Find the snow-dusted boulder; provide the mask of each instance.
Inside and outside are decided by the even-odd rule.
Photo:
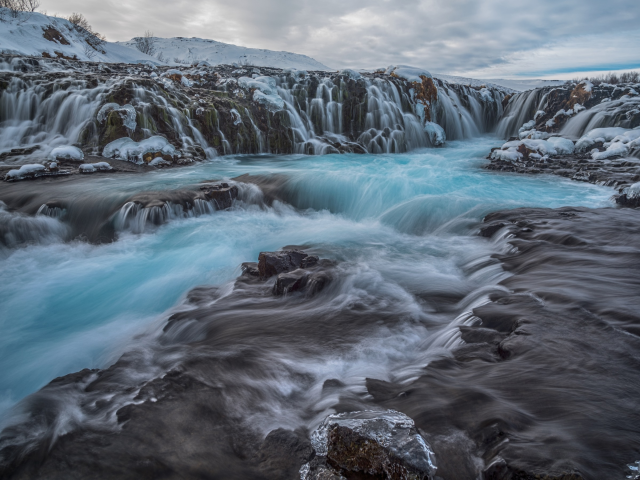
[[[392,66],[388,67],[385,73],[389,75],[404,79],[410,82],[417,82],[419,83],[423,81],[423,77],[426,78],[433,78],[431,73],[426,70],[420,68],[404,65],[399,65],[397,66]]]
[[[121,138],[112,142],[105,146],[102,156],[107,158],[111,158],[128,161],[139,164],[149,163],[155,158],[162,157],[167,161],[172,161],[177,155],[177,151],[175,147],[169,143],[167,139],[161,136],[154,136],[139,142],[136,142],[127,137]]]
[[[553,155],[566,155],[574,152],[574,144],[570,140],[560,137],[552,137],[546,140],[538,139],[525,139],[512,141],[505,143],[500,149],[492,151],[491,158],[493,159],[514,162],[532,159],[534,160],[543,159]]]
[[[562,137],[551,137],[547,139],[547,143],[551,144],[556,151],[556,155],[568,155],[574,153],[575,147],[574,143],[570,140]]]
[[[17,169],[10,170],[5,176],[5,181],[13,181],[25,179],[30,178],[35,178],[43,175],[46,173],[46,169],[44,165],[36,164],[26,164]]]
[[[627,130],[623,133],[615,136],[611,141],[604,143],[605,151],[594,151],[591,157],[595,160],[601,160],[618,156],[627,156],[633,148],[640,148],[640,127],[632,130]]]
[[[96,162],[98,163],[87,164],[83,164],[79,166],[79,171],[82,173],[94,173],[100,171],[109,171],[113,169],[109,163],[105,162]]]
[[[432,479],[437,469],[433,451],[418,431],[412,419],[397,411],[361,411],[329,415],[311,435],[311,443],[317,456],[300,469],[301,480],[315,480],[336,479],[348,477],[363,478],[410,479],[421,480]]]
[[[73,146],[61,146],[53,149],[49,155],[49,159],[54,161],[67,160],[80,161],[84,160],[84,154],[81,149]]]
[[[619,127],[609,127],[607,128],[597,128],[590,131],[576,142],[576,151],[581,152],[587,151],[597,143],[604,143],[612,141],[616,136],[624,134],[627,130],[627,129]]]

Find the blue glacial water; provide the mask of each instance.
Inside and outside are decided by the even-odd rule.
[[[122,233],[116,242],[95,246],[81,241],[52,242],[13,249],[0,260],[0,417],[17,402],[56,377],[85,368],[106,367],[135,344],[149,340],[148,332],[158,330],[192,287],[205,284],[224,285],[239,275],[241,262],[257,260],[259,252],[279,249],[287,245],[307,245],[322,257],[348,262],[361,272],[366,281],[342,287],[374,296],[391,295],[409,309],[438,310],[428,304],[415,301],[415,292],[441,294],[453,292],[464,295],[505,278],[498,265],[480,271],[469,266],[486,261],[499,246],[474,234],[480,220],[489,212],[505,208],[577,206],[609,207],[612,189],[550,177],[530,177],[488,172],[480,168],[489,149],[501,143],[490,137],[468,141],[450,142],[446,148],[396,155],[260,156],[225,158],[196,166],[136,175],[102,175],[69,186],[69,193],[80,203],[85,198],[123,198],[138,191],[175,189],[213,179],[229,179],[245,174],[272,178],[286,202],[241,202],[228,211],[173,221],[142,234]],[[404,342],[388,342],[388,353],[362,359],[360,369],[343,375],[367,375],[377,362],[388,365],[408,347]],[[329,363],[324,366],[327,379],[341,376],[328,370],[346,368]],[[256,186],[245,190],[260,199]]]

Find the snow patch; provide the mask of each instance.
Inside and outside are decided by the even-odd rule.
[[[9,171],[5,176],[5,180],[9,181],[18,180],[30,177],[35,177],[45,172],[46,170],[44,166],[39,164],[25,164],[18,169],[14,169]]]
[[[79,148],[72,146],[61,146],[53,149],[49,155],[49,160],[73,160],[80,161],[84,160],[84,153]]]
[[[423,69],[405,65],[400,65],[396,66],[389,66],[385,72],[387,75],[391,75],[399,77],[411,82],[416,82],[420,83],[423,81],[422,77],[433,78],[432,74],[426,70]]]

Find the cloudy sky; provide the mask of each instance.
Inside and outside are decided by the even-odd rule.
[[[640,69],[640,0],[294,0],[41,0],[41,9],[51,14],[67,15],[72,12],[82,12],[94,27],[111,41],[128,40],[151,29],[158,37],[202,37],[249,47],[291,51],[308,55],[333,68],[375,68],[392,64],[408,64],[426,68],[434,72],[488,78],[574,78],[576,73]]]

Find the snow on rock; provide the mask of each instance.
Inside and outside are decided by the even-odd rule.
[[[551,144],[556,151],[558,155],[568,155],[574,153],[575,147],[574,143],[570,140],[562,137],[552,137],[547,139],[547,143]]]
[[[595,160],[601,160],[617,156],[625,156],[629,154],[631,149],[640,147],[640,127],[632,130],[627,130],[622,133],[617,135],[609,141],[604,142],[603,144],[606,150],[601,152],[594,149],[591,157]]]
[[[590,81],[586,80],[581,81],[578,85],[582,85],[583,90],[586,92],[591,92],[593,88],[593,84]]]
[[[311,461],[303,466],[300,471],[301,480],[313,480],[346,478],[339,472],[373,478],[432,479],[437,469],[434,452],[419,432],[412,419],[401,413],[393,410],[384,411],[359,411],[329,415],[311,435],[311,443],[316,455]]]
[[[505,143],[500,149],[492,151],[491,158],[504,161],[515,162],[531,158],[538,159],[545,158],[551,155],[563,155],[572,154],[575,148],[572,141],[561,137],[553,137],[546,140],[540,139],[525,139],[512,141]]]
[[[639,198],[640,196],[640,182],[632,184],[627,190],[626,193],[628,197],[629,198],[634,198],[632,199]]]
[[[4,180],[9,181],[21,180],[27,178],[34,178],[41,175],[45,174],[46,170],[44,166],[39,164],[26,164],[17,169],[10,170],[6,175]]]
[[[139,142],[136,142],[127,137],[121,138],[112,142],[105,146],[102,156],[108,158],[113,158],[128,161],[139,164],[143,164],[147,160],[151,161],[158,156],[176,157],[178,151],[163,136],[154,136]]]
[[[230,110],[230,113],[232,117],[234,126],[235,125],[238,125],[242,123],[242,121],[241,116],[237,110],[236,108]]]
[[[267,76],[259,76],[255,78],[245,77],[240,77],[238,80],[238,85],[247,89],[253,90],[253,99],[254,101],[263,105],[271,112],[276,112],[284,109],[284,100],[280,97],[278,93],[275,79]]]
[[[417,82],[419,83],[423,81],[423,77],[429,78],[433,78],[432,74],[426,70],[410,66],[402,65],[392,66],[388,67],[385,73],[388,75],[399,77],[411,82]]]
[[[106,162],[98,162],[91,164],[83,164],[79,166],[79,171],[82,173],[94,173],[98,171],[108,171],[113,169],[110,164]]]
[[[53,149],[49,155],[49,160],[71,160],[80,161],[84,160],[84,154],[81,149],[73,146],[61,146]]]
[[[1,9],[5,11],[4,21],[0,23],[0,53],[41,57],[44,55],[55,58],[67,58],[88,61],[116,63],[138,63],[142,62],[161,63],[156,59],[137,50],[113,43],[100,41],[83,30],[76,27],[67,20],[62,18],[54,17],[35,12],[31,13],[21,12],[16,19],[7,13],[7,9]]]
[[[198,64],[206,64],[212,66],[224,64],[231,65],[236,63],[240,66],[249,65],[257,65],[262,67],[283,68],[292,68],[315,71],[330,71],[330,68],[308,56],[289,52],[250,48],[228,44],[209,39],[176,37],[172,38],[156,38],[155,42],[156,56],[154,60],[158,62],[160,57],[167,64],[171,65]],[[125,42],[115,42],[118,46],[136,51],[135,38]]]
[[[445,144],[446,140],[446,134],[444,130],[441,126],[436,123],[432,122],[425,122],[424,130],[428,135],[432,145],[435,146],[440,146]]]
[[[111,111],[116,111],[122,119],[125,127],[132,132],[135,131],[137,125],[136,118],[136,113],[135,109],[132,105],[128,104],[121,106],[116,103],[107,103],[99,110],[97,117],[98,122],[102,124],[106,119]]]
[[[358,72],[352,69],[344,69],[339,71],[339,75],[343,75],[351,79],[356,80],[361,79],[362,75]]]
[[[606,128],[597,128],[590,131],[579,139],[576,144],[576,151],[583,152],[591,148],[595,144],[599,142],[603,143],[612,141],[616,136],[624,134],[627,130],[627,129],[620,127],[608,127]]]
[[[532,130],[528,130],[519,132],[519,138],[522,139],[548,139],[551,135],[550,133],[539,131],[535,129],[530,129]]]

